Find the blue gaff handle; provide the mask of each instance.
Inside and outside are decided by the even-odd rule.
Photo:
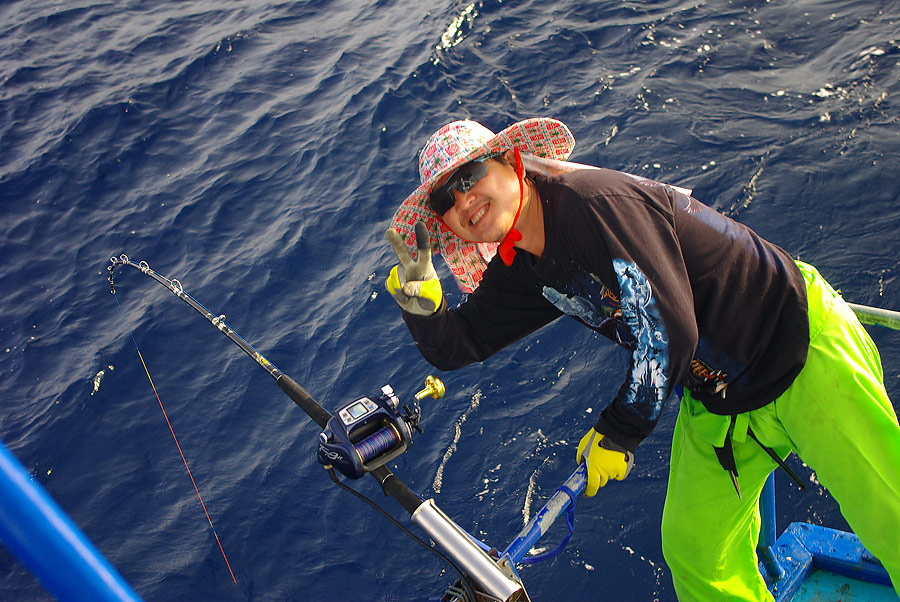
[[[515,563],[526,562],[526,554],[540,539],[553,523],[562,513],[567,512],[567,521],[570,532],[558,549],[541,557],[545,559],[556,555],[567,542],[573,529],[572,518],[572,513],[567,511],[572,508],[575,502],[575,498],[583,491],[586,485],[587,469],[583,462],[556,491],[542,508],[535,515],[506,548],[501,556],[506,555]]]
[[[75,601],[80,602],[141,601],[138,596],[42,487],[32,480],[22,465],[4,445],[0,442],[0,538],[25,566],[31,570],[49,592],[63,602]]]

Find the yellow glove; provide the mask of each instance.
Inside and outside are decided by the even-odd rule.
[[[577,449],[577,463],[585,462],[587,466],[587,483],[584,494],[589,498],[595,495],[600,487],[605,486],[610,478],[618,480],[624,480],[630,472],[633,465],[634,456],[631,452],[617,445],[592,428],[582,438]]]
[[[388,291],[404,311],[421,316],[429,316],[437,311],[443,300],[442,286],[431,261],[432,253],[428,232],[424,222],[418,222],[415,227],[417,247],[417,258],[413,260],[408,248],[396,230],[390,228],[384,233],[400,263],[393,268],[385,284]]]

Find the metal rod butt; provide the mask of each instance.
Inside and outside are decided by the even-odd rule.
[[[420,504],[411,517],[412,522],[424,530],[428,535],[447,555],[451,557],[472,580],[489,595],[505,602],[513,602],[527,600],[523,586],[509,575],[457,525],[439,508],[431,498]]]

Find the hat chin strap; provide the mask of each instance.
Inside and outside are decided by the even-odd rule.
[[[515,148],[514,150],[516,161],[516,171],[520,192],[520,196],[517,211],[511,228],[500,244],[497,251],[504,264],[508,267],[512,265],[516,251],[514,244],[522,239],[522,234],[515,228],[523,205],[524,197],[524,169],[519,149]]]

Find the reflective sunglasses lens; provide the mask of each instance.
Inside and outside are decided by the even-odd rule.
[[[437,215],[442,216],[453,207],[455,203],[455,199],[451,191],[446,184],[445,185],[434,189],[429,196],[429,203],[432,209]]]
[[[468,193],[471,188],[476,185],[478,181],[486,175],[488,171],[488,167],[482,160],[465,165],[451,178],[452,184],[448,182],[449,187],[458,190],[463,193]]]
[[[477,159],[460,167],[454,171],[443,185],[433,190],[429,197],[430,206],[435,213],[442,216],[454,206],[455,198],[452,191],[457,190],[464,194],[468,193],[488,172],[487,160],[494,158],[497,154],[490,155]]]

